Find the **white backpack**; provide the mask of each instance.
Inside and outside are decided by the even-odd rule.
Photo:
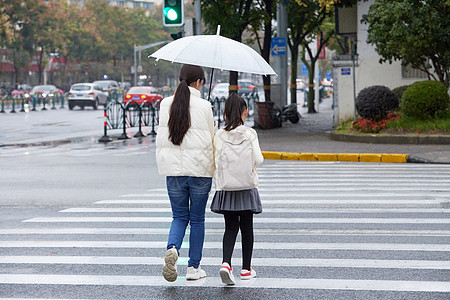
[[[255,167],[255,162],[253,150],[250,139],[245,134],[246,128],[241,126],[222,135],[225,139],[218,159],[216,189],[218,190],[233,191],[253,189],[258,186],[258,179]]]

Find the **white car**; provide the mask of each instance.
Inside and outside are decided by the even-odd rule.
[[[226,98],[228,98],[229,90],[229,83],[219,83],[215,85],[211,92],[211,100],[214,100],[215,98],[219,98],[219,99],[223,97]]]
[[[72,86],[68,94],[68,102],[69,110],[72,110],[75,106],[79,106],[82,110],[86,106],[92,106],[96,110],[100,104],[106,107],[108,100],[109,95],[99,85],[92,83],[77,83]]]

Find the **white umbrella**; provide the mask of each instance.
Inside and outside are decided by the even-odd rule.
[[[216,69],[242,72],[265,75],[276,75],[271,66],[265,61],[261,55],[247,45],[219,35],[220,31],[220,24],[216,35],[199,35],[186,37],[178,39],[164,46],[149,56],[154,58],[158,61],[160,59],[180,63],[196,65]]]

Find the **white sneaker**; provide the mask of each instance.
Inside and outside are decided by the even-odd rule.
[[[165,254],[165,259],[164,257],[165,264],[162,271],[163,276],[166,280],[170,282],[174,282],[177,278],[177,268],[176,264],[178,259],[178,252],[176,248],[172,247],[172,248],[167,250]]]
[[[198,279],[206,277],[206,272],[199,266],[198,268],[194,268],[193,266],[189,267],[188,267],[186,275],[186,280],[198,280]]]
[[[219,271],[220,276],[222,280],[222,282],[228,285],[234,285],[235,283],[234,274],[233,276],[232,269],[228,263],[224,262],[222,265],[222,266]]]
[[[251,271],[244,269],[242,269],[241,272],[241,280],[247,280],[253,278],[257,277],[256,276],[256,271],[252,269],[249,270]]]

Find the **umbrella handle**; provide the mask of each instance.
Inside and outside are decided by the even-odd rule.
[[[208,97],[208,101],[210,101],[210,96],[211,92],[212,84],[214,69],[215,68],[212,68],[210,80],[210,83]]]

